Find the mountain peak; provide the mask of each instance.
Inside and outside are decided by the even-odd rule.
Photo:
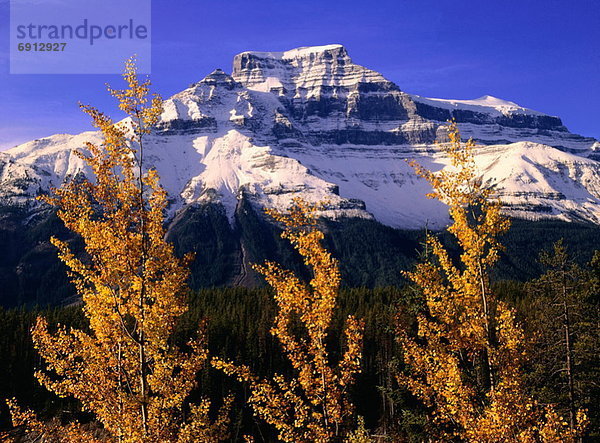
[[[438,170],[449,163],[434,141],[447,138],[446,120],[455,119],[463,135],[487,146],[475,148],[477,168],[486,183],[493,184],[508,213],[529,218],[585,219],[600,224],[600,144],[596,140],[570,133],[558,118],[530,110],[489,95],[469,100],[431,99],[406,94],[379,73],[352,62],[343,45],[327,45],[270,53],[246,52],[236,55],[232,76],[218,68],[197,83],[164,101],[159,127],[148,137],[148,164],[161,172],[161,183],[170,195],[171,213],[190,204],[220,203],[232,221],[242,195],[255,206],[285,209],[297,195],[308,201],[329,201],[328,212],[333,217],[375,217],[379,222],[398,227],[444,226],[448,219],[447,207],[424,198],[430,189],[425,181],[417,179],[406,161],[414,159]],[[6,151],[0,157],[0,202],[28,203],[38,193],[60,185],[86,166],[71,151],[80,147],[87,141],[101,143],[100,133],[89,133],[76,136],[55,136]]]
[[[232,89],[236,86],[240,86],[236,82],[230,75],[226,73],[221,69],[217,68],[201,80],[193,85],[191,86],[194,87],[201,85],[218,86],[223,86],[228,89]]]
[[[281,52],[269,52],[247,51],[234,56],[232,77],[247,88],[265,92],[274,92],[280,95],[287,95],[291,98],[297,97],[306,98],[316,95],[320,95],[324,90],[353,87],[360,83],[385,84],[387,89],[399,89],[379,73],[353,63],[345,47],[339,44],[303,47]]]
[[[236,58],[246,56],[264,59],[287,60],[291,60],[297,58],[309,57],[315,54],[322,54],[326,53],[331,54],[335,53],[340,55],[347,56],[347,51],[343,45],[339,44],[332,44],[328,45],[300,47],[285,51],[273,52],[251,51],[245,51],[235,56]]]
[[[505,106],[520,107],[519,105],[511,101],[506,100],[486,94],[478,98],[471,101],[471,102],[489,106]]]

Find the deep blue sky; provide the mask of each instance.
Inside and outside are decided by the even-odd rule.
[[[153,0],[153,82],[155,90],[166,97],[183,89],[218,67],[230,72],[233,55],[246,50],[285,50],[300,46],[340,43],[346,46],[353,61],[380,72],[407,92],[430,97],[470,99],[487,94],[513,101],[523,106],[561,117],[571,131],[600,138],[600,2],[596,0],[375,0],[369,1],[281,0],[277,1],[227,0]],[[78,75],[10,75],[8,63],[8,0],[0,0],[0,150],[31,139],[62,132],[76,133],[90,128],[88,120],[78,109],[77,102],[89,103],[114,114],[115,106],[104,90],[105,81],[118,85],[118,76]]]

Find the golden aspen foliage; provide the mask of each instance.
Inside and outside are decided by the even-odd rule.
[[[89,443],[99,443],[105,441],[100,437],[96,436],[97,432],[77,423],[71,423],[63,426],[58,419],[44,422],[38,419],[32,411],[26,410],[22,410],[14,399],[6,400],[12,415],[12,420],[15,427],[26,427],[29,434],[35,436],[38,440],[46,443],[79,441]],[[0,441],[21,441],[16,439],[12,439],[7,435],[0,434]]]
[[[191,255],[180,259],[175,256],[173,246],[165,241],[164,214],[167,203],[165,190],[160,186],[157,171],[144,168],[144,142],[161,115],[162,103],[160,96],[149,96],[149,80],[138,81],[134,59],[129,59],[123,76],[128,88],[121,90],[109,89],[129,118],[116,123],[95,108],[81,106],[104,136],[101,144],[86,143],[89,154],[75,152],[91,168],[95,181],[74,178],[42,200],[58,208],[58,215],[67,227],[82,238],[86,253],[78,258],[67,242],[52,238],[83,302],[83,310],[89,322],[89,332],[60,326],[56,331],[49,331],[45,318],[39,318],[32,330],[34,345],[46,364],[46,369],[35,373],[40,383],[60,396],[77,398],[85,411],[93,414],[108,436],[101,441],[139,442],[172,442],[221,441],[227,437],[227,410],[232,400],[228,399],[214,424],[208,418],[208,399],[191,408],[187,421],[183,419],[186,399],[196,384],[196,374],[205,365],[208,356],[203,328],[199,328],[197,338],[189,340],[184,350],[175,346],[171,337],[178,318],[188,310],[184,295]],[[27,425],[30,432],[51,441],[69,442],[92,441],[77,424],[58,426],[37,421],[31,412],[21,410],[11,401],[14,423]]]
[[[317,207],[308,204],[297,198],[287,214],[271,210],[266,212],[285,227],[282,238],[288,239],[303,258],[304,263],[312,272],[312,278],[307,285],[290,271],[283,269],[276,263],[269,262],[253,268],[263,274],[274,290],[274,296],[278,311],[271,332],[278,340],[294,370],[295,378],[288,379],[277,373],[270,379],[260,379],[246,366],[236,364],[216,358],[212,362],[214,366],[250,385],[251,393],[249,401],[256,415],[277,429],[279,440],[287,442],[321,442],[340,441],[354,430],[353,407],[350,401],[348,390],[360,368],[362,352],[363,322],[352,316],[347,317],[344,333],[346,349],[337,363],[331,363],[326,343],[336,304],[340,282],[339,264],[321,244],[324,236],[317,226],[316,215]]]
[[[516,322],[514,310],[495,296],[490,284],[490,270],[498,259],[501,246],[498,239],[509,227],[509,221],[501,213],[501,205],[477,175],[473,154],[474,142],[462,143],[456,123],[452,122],[449,128],[449,142],[443,147],[452,164],[444,170],[434,173],[413,162],[416,172],[430,183],[434,191],[427,195],[448,205],[452,222],[448,230],[459,246],[460,254],[455,260],[436,237],[428,234],[427,245],[432,254],[405,275],[423,292],[425,308],[417,317],[417,330],[415,335],[406,330],[399,330],[399,340],[403,348],[406,371],[398,376],[399,382],[406,387],[430,409],[431,431],[436,438],[476,442],[499,442],[572,441],[574,437],[565,422],[550,408],[543,408],[527,395],[524,381],[525,339],[522,329]]]

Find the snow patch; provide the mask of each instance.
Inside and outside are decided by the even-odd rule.
[[[329,45],[301,47],[286,51],[274,52],[249,51],[245,51],[237,55],[247,54],[260,58],[266,58],[280,60],[289,60],[308,56],[311,54],[320,53],[343,48],[343,46],[339,44],[331,44]]]
[[[485,95],[477,99],[465,100],[449,99],[431,98],[427,98],[416,95],[409,95],[416,101],[432,106],[450,110],[457,109],[468,110],[496,115],[524,114],[533,115],[546,115],[546,114],[523,107],[513,102],[497,98],[489,95]]]

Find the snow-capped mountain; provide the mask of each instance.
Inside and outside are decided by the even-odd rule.
[[[465,138],[472,137],[481,145],[476,149],[476,162],[484,180],[495,187],[509,214],[527,219],[552,218],[600,222],[600,142],[568,132],[559,118],[524,108],[515,103],[489,96],[473,100],[441,100],[407,94],[381,74],[354,63],[342,45],[330,45],[279,52],[244,52],[234,57],[232,75],[218,70],[166,100],[158,129],[150,137],[147,150],[148,166],[156,167],[172,201],[172,213],[192,204],[222,203],[231,221],[242,194],[257,207],[286,207],[296,195],[311,201],[328,200],[328,210],[323,214],[334,218],[342,216],[373,218],[389,226],[407,228],[443,226],[447,221],[447,210],[441,203],[426,199],[428,184],[417,178],[406,160],[414,159],[432,169],[442,169],[448,162],[435,141],[445,139],[447,119],[455,118]],[[34,195],[58,185],[85,167],[72,152],[86,141],[99,141],[98,133],[88,132],[77,135],[56,135],[27,143],[0,153],[0,199],[7,204],[32,204]]]

